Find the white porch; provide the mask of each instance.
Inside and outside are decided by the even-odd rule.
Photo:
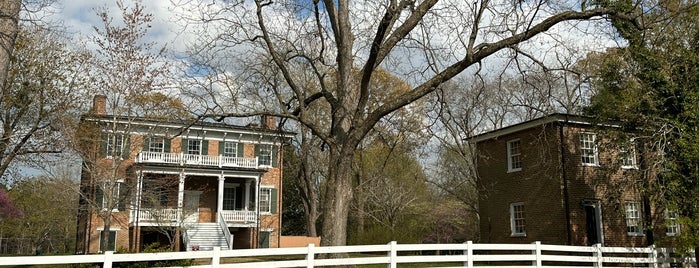
[[[255,197],[259,196],[260,188],[260,175],[248,176],[226,173],[221,171],[215,176],[216,183],[211,181],[212,174],[205,174],[201,172],[193,172],[186,169],[173,179],[179,178],[177,185],[177,206],[161,206],[155,207],[146,205],[142,201],[144,193],[149,190],[144,188],[144,175],[150,172],[139,172],[136,193],[132,202],[129,221],[131,226],[184,226],[204,222],[213,222],[222,223],[229,227],[256,227],[259,220],[259,200]],[[200,182],[205,181],[208,188],[193,190],[190,185],[185,191],[185,182],[191,178],[195,178]],[[211,201],[200,203],[200,199],[210,200],[214,194],[216,202],[214,207]],[[212,191],[211,186],[217,187]]]

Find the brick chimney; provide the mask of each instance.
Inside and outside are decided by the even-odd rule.
[[[96,115],[106,115],[106,109],[107,97],[104,95],[95,95],[93,99],[93,105],[91,110],[91,114]]]
[[[275,117],[268,115],[261,115],[261,126],[266,129],[273,130],[274,130],[278,127],[276,125],[276,121]]]

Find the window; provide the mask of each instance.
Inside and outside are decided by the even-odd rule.
[[[512,203],[510,206],[511,230],[511,236],[526,236],[525,225],[525,218],[524,203],[520,202],[521,203]]]
[[[235,207],[236,201],[236,187],[232,185],[227,185],[224,187],[223,200],[223,210],[235,210],[236,206]]]
[[[165,145],[164,140],[164,138],[160,137],[150,137],[148,143],[148,151],[151,152],[155,152],[160,153],[164,152]]]
[[[669,236],[675,236],[679,234],[680,232],[680,226],[677,212],[673,210],[667,210],[666,213],[666,235]]]
[[[581,133],[580,137],[581,143],[581,150],[582,164],[586,166],[596,166],[599,164],[598,159],[598,153],[596,143],[596,135],[592,133]]]
[[[107,231],[109,232],[108,237],[108,241],[106,247],[108,248],[104,249],[103,250],[102,242],[103,236],[105,232],[103,229],[100,233],[100,238],[99,247],[101,252],[108,251],[115,251],[116,237],[116,231]]]
[[[633,139],[628,142],[629,143],[622,147],[619,151],[621,159],[621,167],[624,169],[635,169],[637,168],[636,163],[636,153]]]
[[[518,139],[516,140],[508,141],[507,144],[508,166],[508,172],[522,171],[521,155],[520,148],[520,140]]]
[[[98,207],[104,209],[111,209],[114,211],[122,211],[126,209],[126,206],[128,190],[123,182],[116,182],[115,184],[105,183],[101,186],[97,186],[95,201]],[[106,190],[108,191],[111,187],[112,195],[105,195]],[[113,202],[108,202],[110,198]]]
[[[121,156],[123,147],[123,135],[121,134],[116,134],[112,133],[107,135],[106,152],[108,157],[113,156]]]
[[[258,157],[259,165],[264,166],[272,166],[272,145],[266,144],[258,144],[256,147],[256,156]]]
[[[269,248],[270,246],[270,241],[271,231],[260,231],[259,234],[259,248]]]
[[[202,141],[200,140],[188,140],[187,147],[187,154],[200,155],[201,155],[202,150]]]
[[[271,213],[272,209],[271,211],[272,203],[271,205],[272,188],[261,188],[260,191],[260,199],[259,204],[261,213]]]
[[[238,143],[234,142],[225,142],[224,145],[223,156],[228,157],[237,157],[238,155]]]
[[[641,215],[640,208],[640,204],[637,202],[627,202],[625,203],[627,234],[634,236],[642,235]]]

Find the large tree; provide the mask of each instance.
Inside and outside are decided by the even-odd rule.
[[[610,15],[633,20],[633,5],[619,5],[617,1],[553,3],[546,1],[488,1],[464,2],[460,0],[384,1],[359,1],[339,0],[305,1],[289,0],[275,1],[257,0],[253,1],[229,1],[202,4],[190,14],[200,14],[191,21],[203,22],[203,31],[199,33],[201,42],[194,47],[200,61],[214,67],[205,70],[212,73],[217,67],[238,75],[236,96],[226,98],[239,101],[243,96],[254,95],[262,98],[242,101],[239,106],[211,106],[210,117],[236,117],[265,114],[289,118],[306,126],[323,141],[323,147],[329,150],[327,175],[322,195],[322,245],[346,245],[348,215],[353,192],[352,178],[355,155],[364,138],[382,118],[432,92],[440,85],[472,66],[482,67],[487,58],[496,55],[506,56],[505,51],[518,53],[527,49],[537,49],[529,41],[559,25],[558,30]],[[371,88],[371,81],[380,67],[408,82],[410,90],[383,94]],[[221,96],[221,87],[209,87],[212,96]],[[324,103],[330,111],[312,109],[315,103]],[[319,118],[329,124],[317,124]],[[262,94],[248,94],[251,90]],[[213,104],[222,102],[208,101]]]
[[[699,255],[699,185],[696,180],[699,176],[699,92],[699,10],[696,0],[675,2],[666,1],[652,9],[647,10],[642,25],[632,25],[625,21],[614,21],[622,37],[628,42],[628,46],[590,55],[580,66],[593,76],[593,81],[596,91],[588,111],[602,120],[617,120],[623,128],[637,137],[638,142],[646,146],[641,168],[646,176],[645,193],[661,197],[667,208],[680,214],[685,229],[680,233],[685,245]]]
[[[19,159],[29,161],[37,160],[36,154],[59,152],[67,145],[59,130],[72,128],[80,102],[79,88],[85,85],[83,79],[85,73],[87,57],[85,53],[69,50],[66,45],[68,40],[58,34],[37,26],[26,26],[20,31],[15,41],[5,85],[0,94],[0,169],[0,176]]]

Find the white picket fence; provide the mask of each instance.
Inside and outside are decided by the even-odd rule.
[[[384,245],[338,246],[332,247],[316,247],[312,244],[306,247],[265,249],[223,250],[216,248],[212,251],[169,252],[165,253],[117,254],[110,252],[98,255],[48,256],[0,257],[0,266],[9,265],[37,265],[60,264],[93,263],[102,264],[102,267],[111,268],[113,263],[186,259],[200,259],[195,263],[207,263],[191,267],[306,267],[380,264],[393,268],[406,263],[417,263],[424,268],[434,265],[457,267],[493,266],[504,267],[601,267],[609,266],[616,267],[676,267],[680,265],[687,267],[697,267],[694,258],[671,257],[671,251],[667,249],[590,246],[569,246],[545,245],[538,242],[531,244],[474,244],[470,242],[462,244],[398,244],[394,242]],[[241,256],[249,260],[255,257],[263,257],[264,261],[248,262],[236,262]],[[337,258],[319,258],[328,254],[344,254]]]

